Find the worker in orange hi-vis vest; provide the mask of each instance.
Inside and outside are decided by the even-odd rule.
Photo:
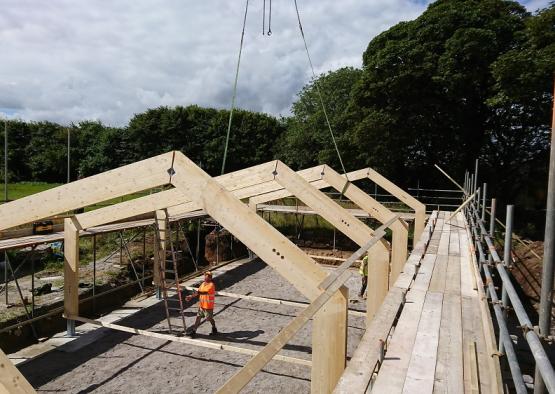
[[[204,281],[198,289],[199,290],[186,297],[186,301],[190,301],[194,297],[199,296],[199,306],[195,323],[187,333],[191,338],[195,337],[197,329],[201,322],[202,318],[206,318],[212,325],[212,332],[208,335],[215,335],[218,333],[213,316],[215,301],[215,291],[216,293],[215,285],[212,279],[212,273],[208,270],[204,275]]]

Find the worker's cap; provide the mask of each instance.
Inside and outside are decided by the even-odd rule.
[[[212,277],[212,272],[211,271],[207,271],[203,274],[206,276],[208,276]]]

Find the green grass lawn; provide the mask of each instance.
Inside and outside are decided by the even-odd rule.
[[[19,199],[33,194],[41,192],[60,185],[56,183],[30,182],[22,182],[18,183],[8,183],[8,200],[14,200]],[[0,189],[2,194],[2,201],[3,199],[3,185],[0,185]]]
[[[63,184],[57,183],[33,182],[22,182],[18,183],[8,183],[8,199],[11,201],[16,200],[31,195],[56,187]],[[144,196],[149,194],[148,191],[135,193],[121,197],[112,199],[93,205],[86,207],[86,211],[97,209],[105,206],[110,205]],[[3,204],[3,183],[0,187],[0,204]]]

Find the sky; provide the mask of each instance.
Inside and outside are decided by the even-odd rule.
[[[28,120],[45,120],[66,124],[87,120],[99,120],[108,125],[125,126],[133,115],[154,107],[197,104],[203,107],[230,108],[246,0],[0,0],[0,117]],[[310,80],[312,75],[299,31],[293,0],[272,0],[271,36],[262,35],[263,0],[249,0],[246,29],[237,92],[237,106],[246,109],[287,116],[299,90]],[[297,0],[310,53],[317,74],[345,66],[361,67],[363,53],[372,38],[398,22],[414,19],[426,9],[430,0]],[[530,12],[547,6],[549,0],[522,0]],[[268,13],[270,0],[265,0]]]

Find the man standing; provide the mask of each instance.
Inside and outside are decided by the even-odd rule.
[[[366,289],[368,280],[368,255],[366,255],[362,260],[362,261],[359,268],[359,273],[361,276],[361,287],[359,295],[362,298]]]
[[[213,313],[215,301],[215,285],[212,279],[212,273],[208,270],[204,275],[204,281],[198,289],[193,294],[186,297],[186,301],[190,301],[194,297],[199,296],[199,306],[195,323],[187,333],[193,339],[196,335],[196,330],[200,323],[202,318],[206,318],[212,325],[212,332],[208,335],[216,335],[218,332],[213,317]]]

